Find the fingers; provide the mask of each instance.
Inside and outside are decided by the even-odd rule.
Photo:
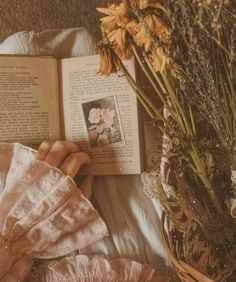
[[[91,163],[91,159],[86,153],[80,152],[78,146],[73,143],[65,141],[58,141],[54,143],[45,141],[40,146],[36,155],[36,159],[44,161],[53,166],[58,167],[63,173],[72,177],[75,177],[78,173],[82,165]],[[88,198],[91,196],[92,190],[91,186],[92,182],[92,176],[87,176],[83,181],[81,187],[82,193]]]
[[[81,190],[83,194],[86,198],[90,199],[92,195],[92,185],[93,177],[94,176],[90,175],[86,177],[85,178],[82,183],[80,187]]]
[[[89,156],[85,153],[81,152],[76,152],[78,153],[71,153],[65,160],[59,168],[67,175],[72,176],[70,177],[75,177],[79,170],[82,165],[91,163],[91,160]]]
[[[74,143],[63,141],[56,141],[55,143],[43,142],[39,148],[37,153],[36,158],[40,160],[44,160],[49,164],[56,167],[59,167],[63,162],[66,158],[68,154],[76,152],[79,150],[78,146]]]
[[[54,143],[45,141],[43,142],[42,142],[38,149],[36,156],[36,159],[40,160],[44,160],[49,152],[53,144]]]
[[[53,144],[53,145],[46,157],[45,160],[47,162],[51,165],[57,167],[59,167],[63,162],[67,156],[67,155],[78,151],[79,150],[78,146],[74,143],[68,142],[58,141]]]

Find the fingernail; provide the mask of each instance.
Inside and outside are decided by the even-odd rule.
[[[46,141],[43,141],[40,146],[39,148],[42,149],[47,149],[51,146],[50,142]]]

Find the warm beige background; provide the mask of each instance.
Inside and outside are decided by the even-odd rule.
[[[0,42],[13,33],[17,31],[26,30],[36,30],[38,31],[46,29],[60,28],[77,27],[82,26],[86,27],[98,37],[99,25],[98,20],[100,16],[96,11],[95,7],[107,6],[107,3],[112,1],[106,0],[0,0],[0,10],[1,14],[0,19]]]

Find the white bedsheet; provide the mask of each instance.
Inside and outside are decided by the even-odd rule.
[[[164,281],[169,281],[168,268],[169,268],[167,256],[161,242],[159,229],[160,223],[159,215],[161,210],[160,206],[157,200],[153,200],[149,198],[143,193],[140,174],[132,176],[116,176],[96,177],[93,186],[94,193],[93,198],[95,206],[99,211],[107,224],[110,233],[110,237],[80,252],[87,255],[94,254],[101,254],[106,257],[113,258],[121,257],[126,258],[130,258],[140,262],[146,262],[153,266],[157,271],[166,277]],[[0,54],[52,55],[59,58],[87,55],[95,53],[96,45],[92,38],[86,30],[82,28],[77,29],[55,30],[37,33],[31,32],[21,32],[11,36],[0,45]],[[149,169],[156,165],[156,161],[159,155],[160,151],[161,138],[159,133],[151,128],[147,121],[145,124],[146,147],[145,147]]]

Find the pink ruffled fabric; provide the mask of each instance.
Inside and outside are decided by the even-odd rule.
[[[101,239],[108,234],[106,226],[98,214],[89,201],[85,198],[77,187],[73,179],[65,175],[59,170],[50,166],[46,163],[35,159],[35,151],[32,150],[19,144],[10,144],[0,143],[0,191],[4,191],[0,194],[0,281],[17,281],[13,278],[19,276],[19,269],[24,269],[26,274],[31,266],[31,258],[45,258],[50,259],[66,255],[77,249],[83,248]]]
[[[114,282],[123,281],[136,282],[161,281],[154,278],[154,270],[150,266],[146,265],[142,265],[136,262],[130,260],[122,259],[118,259],[110,261],[110,262],[101,257],[96,257],[90,258],[86,256],[79,255],[75,257],[70,257],[64,258],[59,261],[53,261],[45,265],[36,273],[32,274],[30,281],[33,282],[81,282],[110,282],[110,281]]]
[[[154,271],[149,265],[142,265],[131,260],[121,259],[110,261],[98,256],[91,258],[83,255],[48,261],[68,254],[78,249],[83,248],[101,239],[108,234],[105,224],[91,204],[80,192],[72,178],[66,176],[59,170],[50,166],[46,163],[35,159],[35,151],[21,145],[0,143],[0,282],[16,282],[25,281],[32,267],[33,258],[47,259],[45,263],[37,269],[32,271],[28,279],[32,282],[78,282],[125,281],[129,282],[164,281],[154,277]]]

